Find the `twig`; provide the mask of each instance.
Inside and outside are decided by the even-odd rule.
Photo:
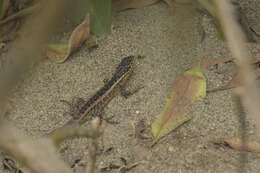
[[[45,138],[38,140],[34,140],[18,132],[19,130],[12,126],[7,122],[2,121],[0,124],[0,134],[1,138],[0,143],[0,147],[2,151],[15,158],[27,168],[30,172],[39,173],[55,173],[59,172],[68,173],[72,173],[69,167],[61,160],[59,158],[56,153],[56,149],[53,144],[49,139]]]
[[[241,79],[242,87],[240,91],[241,98],[243,104],[248,110],[248,116],[254,119],[257,127],[258,133],[260,132],[260,116],[259,118],[260,108],[259,110],[260,100],[259,91],[255,83],[256,77],[251,66],[249,62],[249,54],[247,48],[245,47],[246,39],[245,35],[239,25],[235,19],[234,13],[234,9],[229,1],[225,0],[215,0],[215,3],[218,9],[218,12],[223,29],[231,51],[233,55],[236,59],[236,63],[238,67],[239,73],[241,73]]]
[[[89,154],[88,157],[88,163],[87,172],[85,173],[94,173],[96,169],[96,155],[98,148],[98,143],[97,138],[91,138],[89,139],[88,154]],[[100,118],[98,117],[93,120],[92,119],[91,125],[94,130],[96,130],[100,129]]]
[[[61,0],[51,1],[53,0],[46,0],[41,3],[46,5],[37,16],[26,21],[21,31],[25,33],[29,31],[33,28],[33,32],[30,32],[30,38],[28,34],[22,36],[13,44],[12,49],[10,49],[7,56],[11,63],[7,63],[5,73],[0,73],[0,109],[4,107],[7,98],[11,90],[20,80],[25,72],[35,63],[40,60],[40,55],[44,45],[46,45],[48,39],[54,32],[60,20],[60,17],[67,11],[68,3]],[[3,114],[1,111],[0,116],[0,150],[10,155],[28,168],[30,172],[39,173],[56,173],[58,172],[71,173],[71,170],[60,160],[56,154],[56,150],[51,140],[45,138],[35,141],[30,138],[17,133],[21,131],[3,120]]]
[[[96,155],[98,148],[98,144],[97,139],[89,139],[88,154],[88,159],[87,172],[85,173],[94,173],[95,169],[96,159]]]
[[[235,103],[236,107],[235,106],[235,111],[237,111],[238,121],[239,119],[240,125],[239,131],[241,136],[240,144],[241,144],[239,148],[246,150],[247,150],[249,146],[248,145],[248,140],[246,124],[246,116],[243,105],[242,106],[241,97],[242,99],[241,95],[235,93],[233,97],[233,99]],[[242,173],[246,171],[247,170],[245,170],[248,158],[248,153],[246,152],[240,152],[240,163],[238,168],[238,173]]]
[[[6,68],[4,73],[0,73],[0,110],[5,104],[5,100],[9,93],[12,87],[19,82],[25,72],[35,63],[40,60],[41,56],[39,56],[42,52],[44,47],[49,40],[50,36],[53,34],[56,29],[58,24],[60,24],[60,18],[64,13],[68,7],[68,3],[61,0],[52,1],[50,0],[41,1],[42,10],[38,13],[36,17],[31,18],[24,23],[23,27],[20,32],[22,33],[20,38],[16,40],[7,55],[7,59],[11,62],[6,64]],[[30,37],[28,37],[28,33],[30,33]]]
[[[136,130],[135,121],[133,120],[131,120],[130,123],[131,126],[133,131],[133,136],[135,139],[137,135],[136,134]]]
[[[140,162],[136,162],[132,164],[129,166],[125,165],[121,167],[118,169],[118,173],[124,173],[139,165],[140,163],[141,165],[141,160]]]
[[[52,133],[49,137],[57,147],[61,142],[62,142],[67,139],[71,139],[83,137],[95,139],[99,137],[103,134],[103,129],[101,128],[96,128],[98,129],[92,128],[86,128],[80,127],[76,126],[78,127],[66,128],[64,128],[58,129]]]
[[[96,119],[92,120],[91,125],[93,126],[90,128],[85,128],[77,126],[76,127],[72,127],[62,128],[58,129],[52,133],[51,134],[49,137],[51,140],[56,146],[56,147],[62,142],[67,139],[72,139],[81,137],[85,137],[88,138],[89,145],[88,148],[88,160],[87,173],[94,173],[95,169],[96,159],[96,155],[98,148],[98,143],[97,138],[99,138],[103,133],[103,128],[100,127],[100,119],[97,117]]]

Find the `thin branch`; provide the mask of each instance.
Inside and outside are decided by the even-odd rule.
[[[22,35],[13,45],[8,54],[8,59],[11,62],[6,64],[4,74],[1,70],[0,77],[0,111],[6,104],[6,100],[11,90],[20,80],[27,70],[31,68],[34,64],[40,60],[40,55],[43,50],[44,45],[46,45],[50,37],[54,32],[60,20],[60,17],[63,16],[68,6],[69,1],[59,0],[54,1],[50,0],[44,0],[42,3],[44,7],[38,15],[26,21],[21,31]],[[3,120],[3,111],[0,114],[0,150],[10,155],[28,168],[30,172],[37,173],[55,173],[60,172],[67,173],[71,173],[71,170],[60,160],[56,153],[56,149],[50,139],[45,138],[38,140],[33,140],[30,138],[18,133],[22,129],[18,129]]]
[[[89,142],[88,149],[88,160],[87,173],[94,173],[96,169],[96,155],[98,148],[98,143],[97,139],[102,135],[104,130],[100,126],[100,119],[98,116],[97,118],[91,121],[91,128],[85,128],[78,126],[73,126],[62,128],[60,128],[55,131],[51,133],[49,137],[56,146],[57,146],[62,142],[67,139],[72,139],[81,137],[85,137],[88,138],[88,144]]]
[[[29,15],[36,11],[36,10],[40,8],[39,7],[40,5],[38,4],[33,6],[32,6],[22,10],[12,15],[1,21],[0,22],[0,26],[1,26],[13,20]]]
[[[98,143],[97,139],[89,139],[88,154],[88,159],[87,172],[85,173],[94,173],[96,169],[96,155],[98,148]]]
[[[19,82],[25,72],[33,65],[40,60],[41,56],[40,56],[44,49],[47,43],[51,37],[55,32],[61,23],[61,18],[67,10],[69,1],[59,0],[54,1],[50,0],[41,0],[41,9],[39,13],[35,16],[25,21],[23,27],[20,31],[21,35],[14,43],[12,47],[9,51],[7,55],[8,62],[5,66],[4,73],[1,68],[0,79],[0,109],[4,107],[6,98],[10,92],[12,88]]]
[[[260,119],[259,115],[260,111],[260,101],[259,90],[255,82],[256,80],[256,76],[254,73],[249,61],[250,55],[249,57],[249,52],[245,46],[246,40],[245,34],[242,31],[234,15],[234,8],[231,3],[227,0],[215,0],[215,2],[223,29],[231,51],[233,55],[236,59],[236,63],[238,67],[239,73],[241,73],[241,78],[242,88],[240,92],[242,98],[242,102],[245,107],[248,111],[247,115],[251,118],[255,120],[257,127],[258,132],[260,132]]]
[[[64,128],[58,129],[52,133],[51,134],[49,137],[57,147],[61,142],[62,142],[67,139],[71,139],[83,137],[95,139],[99,137],[103,134],[103,129],[101,128],[96,129],[94,128],[73,127],[71,128],[67,127],[69,128]]]
[[[0,143],[0,147],[4,152],[18,160],[21,163],[31,172],[36,173],[55,173],[59,172],[66,173],[72,173],[69,167],[57,156],[56,149],[53,144],[51,140],[45,138],[37,140],[34,140],[20,133],[17,132],[21,131],[12,126],[7,122],[2,121],[0,124],[0,134],[1,138]]]

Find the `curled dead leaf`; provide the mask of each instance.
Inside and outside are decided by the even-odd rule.
[[[87,40],[87,45],[86,45],[88,48],[93,47],[97,45],[97,42],[95,37],[91,37],[91,39],[89,39],[90,37],[90,19],[89,15],[87,15],[84,21],[78,26],[75,29],[72,33],[67,46],[67,44],[57,44],[49,45],[46,52],[47,56],[48,57],[53,61],[57,63],[61,63],[63,62],[74,52]]]
[[[68,56],[78,48],[79,48],[79,46],[89,38],[90,32],[90,17],[91,16],[87,15],[84,21],[77,27],[75,29],[72,33],[72,34],[69,41],[69,48],[67,53],[67,57]]]
[[[65,61],[66,59],[67,54],[68,46],[67,44],[51,44],[53,45],[49,45],[47,48],[46,54],[47,56],[48,57],[53,61],[57,63],[61,63]]]

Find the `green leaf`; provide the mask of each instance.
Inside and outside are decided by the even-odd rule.
[[[91,31],[94,35],[98,36],[107,35],[111,33],[111,0],[88,0],[87,3],[87,7],[88,11],[90,14],[90,18],[92,22],[90,26]]]
[[[187,114],[186,108],[192,104],[195,100],[203,99],[206,95],[206,81],[204,76],[199,66],[196,66],[180,75],[176,79],[174,83],[173,90],[169,100],[168,100],[161,113],[154,123],[152,125],[152,132],[154,139],[154,143],[159,139],[189,120],[192,118]]]

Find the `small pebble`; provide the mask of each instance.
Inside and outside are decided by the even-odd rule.
[[[170,146],[168,149],[169,152],[173,152],[174,151],[174,147]]]
[[[0,42],[0,49],[3,49],[4,48],[6,44],[2,42]]]

